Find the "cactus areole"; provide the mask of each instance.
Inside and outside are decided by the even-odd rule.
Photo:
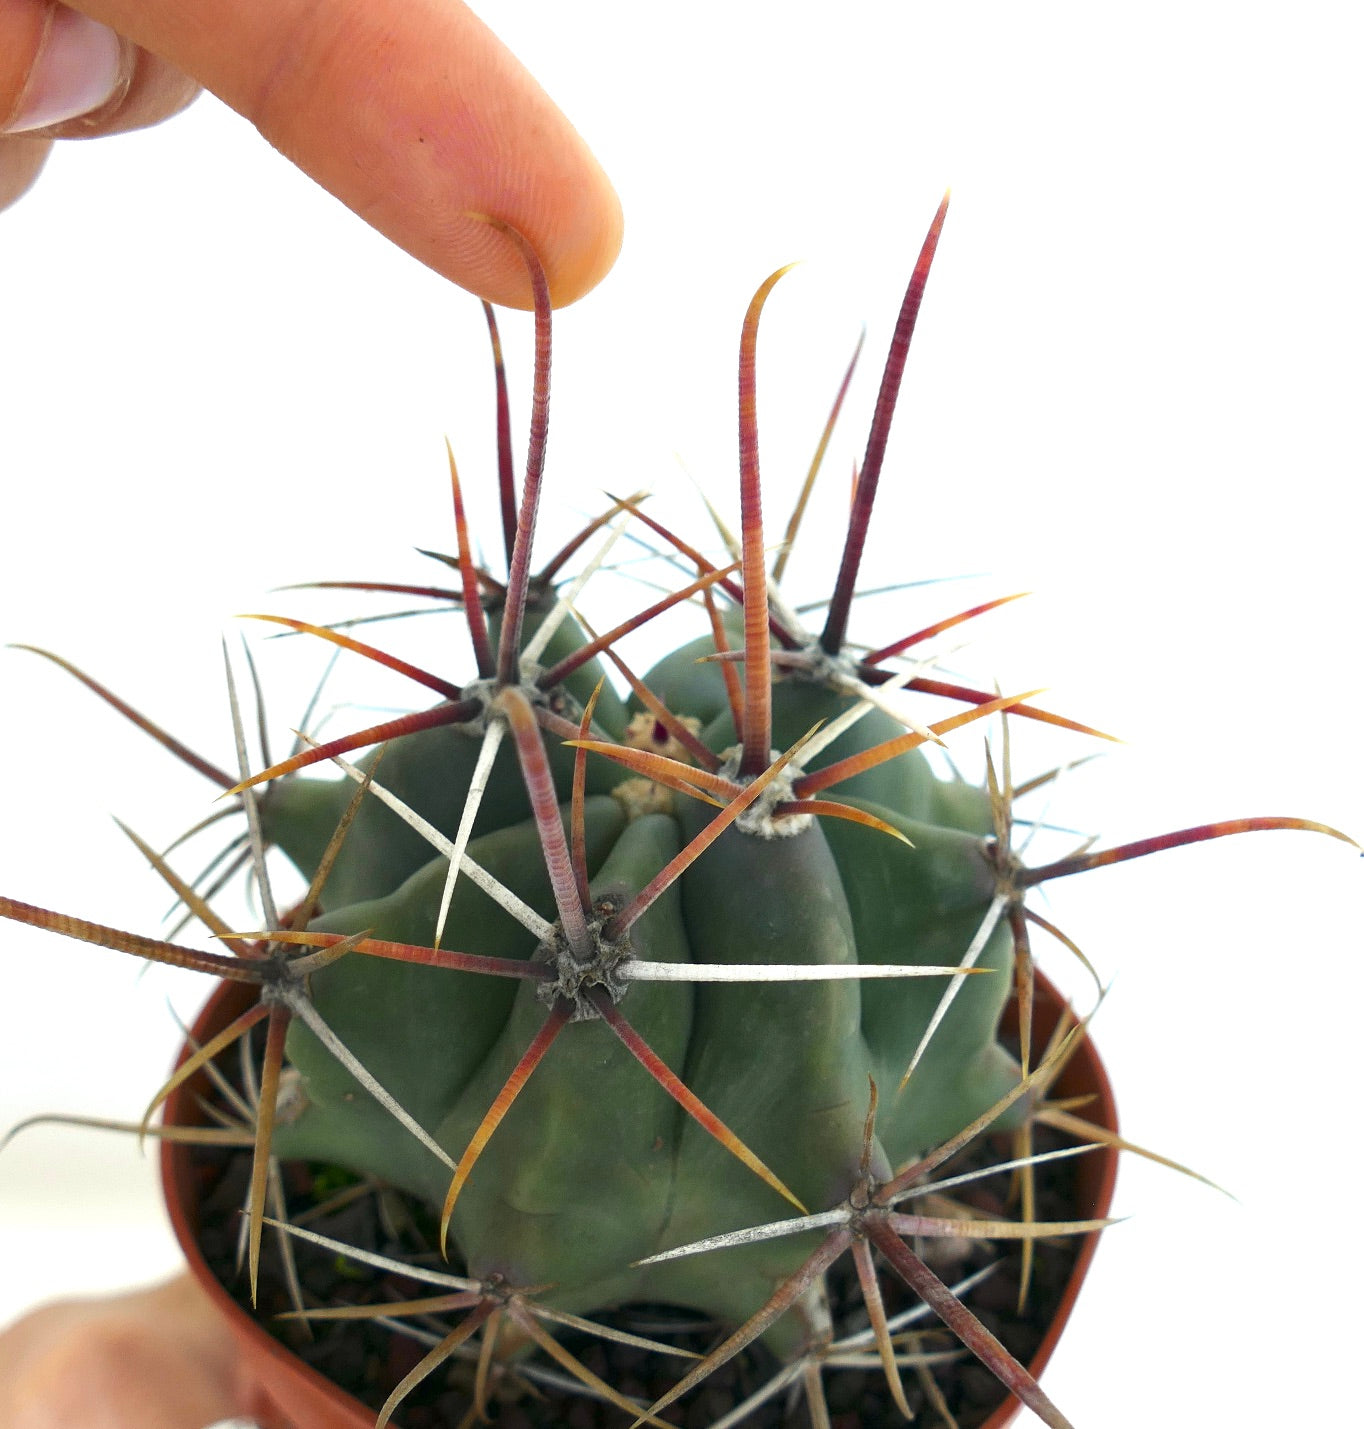
[[[878,1284],[897,1276],[1047,1425],[1067,1422],[1034,1380],[915,1252],[931,1236],[1086,1234],[1098,1223],[1038,1224],[1030,1209],[1031,1126],[1064,1124],[1082,1148],[1106,1135],[1048,1104],[1047,1093],[1081,1033],[1030,1046],[1033,927],[1064,938],[1025,903],[1034,884],[1161,848],[1256,828],[1320,828],[1295,818],[1234,820],[1028,868],[1011,845],[1013,802],[1047,781],[1013,787],[1007,724],[1039,719],[1094,739],[1097,732],[1031,702],[953,683],[934,668],[932,640],[1003,601],[978,605],[875,651],[848,642],[848,623],[902,372],[947,206],[944,199],[924,242],[894,333],[822,628],[809,631],[779,592],[794,519],[771,567],[759,485],[755,375],[758,317],[780,272],[760,287],[742,324],[739,369],[740,533],[712,560],[625,497],[535,573],[532,547],[547,438],[550,307],[540,266],[517,235],[535,291],[535,372],[529,450],[517,493],[505,402],[499,402],[500,487],[507,572],[497,578],[476,560],[451,457],[456,543],[450,588],[377,586],[462,608],[472,648],[472,679],[410,665],[341,630],[265,616],[423,684],[438,703],[299,751],[284,762],[228,774],[138,720],[224,790],[248,819],[240,857],[256,861],[266,927],[229,929],[159,855],[151,858],[222,949],[209,953],[0,900],[6,916],[258,987],[252,1006],[184,1065],[152,1103],[262,1023],[237,1135],[255,1154],[245,1222],[253,1287],[277,1157],[327,1163],[418,1196],[437,1214],[446,1266],[431,1289],[452,1328],[381,1409],[386,1424],[412,1385],[482,1335],[485,1359],[553,1345],[554,1320],[644,1301],[693,1308],[729,1329],[728,1338],[651,1407],[627,1401],[575,1362],[572,1374],[632,1415],[657,1414],[758,1336],[819,1396],[819,1364],[836,1342],[819,1292],[828,1267],[851,1255],[886,1378],[901,1405],[900,1364]],[[977,1227],[914,1212],[938,1165],[987,1127],[1014,1132],[1023,1194],[1019,1221]],[[570,584],[563,568],[626,529],[682,567],[677,589],[605,633],[588,632],[573,603],[600,555]],[[922,748],[975,721],[1004,727],[1003,764],[982,786],[939,776]],[[697,612],[699,635],[639,675],[624,666],[615,642],[682,601]],[[272,846],[294,862],[309,890],[292,911],[274,908],[263,854]],[[1008,998],[1019,999],[1023,1045],[1006,1051],[998,1030]],[[491,309],[499,391],[506,392]]]

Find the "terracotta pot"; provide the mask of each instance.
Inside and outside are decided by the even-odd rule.
[[[161,1149],[162,1179],[170,1219],[193,1275],[222,1313],[260,1390],[254,1411],[264,1429],[373,1429],[374,1412],[298,1359],[241,1309],[211,1272],[198,1246],[200,1180],[190,1146],[164,1142]],[[1093,1045],[1086,1039],[1053,1089],[1055,1097],[1091,1096],[1087,1117],[1116,1132],[1116,1110],[1111,1087]],[[1106,1148],[1077,1160],[1080,1202],[1077,1217],[1100,1218],[1107,1214],[1115,1184],[1118,1154]],[[1086,1236],[1057,1312],[1029,1368],[1038,1377],[1050,1358],[1068,1320],[1098,1242],[1098,1234]],[[241,983],[221,983],[193,1025],[192,1034],[201,1045],[249,1006],[256,990]],[[210,1091],[207,1077],[201,1074],[179,1088],[167,1103],[166,1121],[193,1125],[205,1120],[194,1098]],[[1062,1004],[1056,990],[1038,974],[1033,1046],[1044,1046],[1059,1017]],[[1012,1397],[991,1414],[983,1429],[1004,1429],[1020,1411]],[[1011,1005],[1008,1015],[1016,1027],[1016,1012]]]
[[[165,1141],[161,1147],[162,1185],[170,1220],[192,1274],[222,1314],[241,1351],[249,1382],[259,1386],[251,1409],[263,1429],[373,1429],[375,1413],[299,1359],[238,1305],[207,1265],[198,1244],[201,1176],[194,1164],[193,1146]],[[200,1046],[252,1005],[257,990],[247,983],[220,982],[190,1030]],[[166,1102],[165,1121],[189,1126],[206,1121],[196,1098],[212,1094],[211,1082],[202,1072],[178,1088]],[[187,1045],[176,1062],[184,1062],[191,1050]]]
[[[1117,1110],[1112,1087],[1092,1041],[1086,1037],[1052,1088],[1050,1097],[1058,1099],[1087,1096],[1093,1099],[1082,1111],[1085,1118],[1116,1134],[1118,1129]],[[1105,1147],[1075,1159],[1077,1175],[1077,1219],[1102,1219],[1108,1215],[1116,1182],[1119,1154],[1115,1148]],[[1098,1231],[1085,1236],[1060,1303],[1028,1368],[1035,1379],[1040,1377],[1051,1357],[1072,1312],[1100,1239]],[[1032,1047],[1045,1047],[1061,1016],[1063,1001],[1053,986],[1039,971],[1036,976]],[[981,1429],[1003,1429],[1015,1420],[1022,1406],[1012,1395],[985,1422]],[[1005,1011],[1004,1031],[1017,1034],[1017,1003],[1011,1001]]]

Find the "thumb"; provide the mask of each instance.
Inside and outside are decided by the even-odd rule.
[[[582,139],[526,70],[460,0],[75,0],[73,6],[182,69],[256,125],[270,143],[379,231],[450,280],[498,304],[529,307],[530,293],[521,258],[508,238],[468,214],[495,215],[523,233],[546,267],[555,304],[572,303],[605,276],[620,249],[622,220],[618,198]]]

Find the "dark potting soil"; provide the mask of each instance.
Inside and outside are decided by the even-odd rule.
[[[425,1343],[367,1321],[314,1322],[311,1342],[292,1321],[271,1318],[291,1308],[279,1258],[268,1229],[260,1272],[259,1318],[300,1357],[375,1410],[434,1342],[458,1323],[458,1315],[406,1322],[430,1332]],[[1016,1313],[1022,1256],[1019,1242],[930,1241],[916,1247],[950,1284],[992,1262],[996,1270],[966,1295],[966,1303],[1023,1364],[1033,1356],[1062,1296],[1081,1242],[1077,1236],[1035,1243],[1031,1288],[1023,1316]],[[415,1257],[433,1268],[459,1273],[435,1254],[435,1222],[427,1208],[396,1192],[367,1192],[339,1209],[309,1215],[346,1183],[343,1172],[292,1162],[284,1168],[290,1219],[355,1247],[397,1257]],[[251,1155],[245,1151],[197,1147],[194,1156],[203,1181],[200,1243],[212,1270],[244,1307],[250,1306],[245,1273],[235,1266]],[[373,1269],[297,1239],[293,1244],[306,1305],[377,1304],[439,1293],[420,1282]],[[488,1409],[501,1429],[621,1429],[629,1423],[622,1409],[540,1385],[528,1394],[525,1381],[513,1372],[505,1376]],[[685,1373],[689,1363],[552,1326],[558,1341],[621,1393],[648,1404],[662,1396]],[[929,1316],[920,1322],[923,1350],[959,1350],[957,1358],[930,1371],[959,1429],[977,1429],[1005,1397],[997,1380]],[[764,1384],[780,1366],[760,1343],[738,1355],[660,1417],[685,1429],[704,1429]],[[834,1429],[877,1429],[903,1423],[879,1369],[826,1369],[822,1379]],[[395,1415],[403,1429],[456,1429],[470,1410],[473,1362],[451,1359],[412,1391]],[[726,1329],[674,1307],[633,1306],[595,1318],[702,1354],[722,1342]],[[1038,1220],[1076,1218],[1076,1161],[1064,1159],[1036,1167]],[[828,1274],[836,1335],[842,1337],[868,1324],[850,1255]],[[782,1391],[743,1421],[753,1429],[799,1429],[810,1422],[803,1395]],[[985,1217],[1013,1217],[1007,1173],[954,1189],[953,1194]],[[939,1178],[1009,1158],[1007,1143],[971,1146],[940,1170]],[[903,1370],[905,1393],[920,1425],[945,1425],[914,1369]],[[889,1317],[918,1303],[884,1266],[880,1280]],[[1038,1129],[1035,1151],[1065,1144]]]

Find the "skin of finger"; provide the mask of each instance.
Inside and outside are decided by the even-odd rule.
[[[0,137],[0,211],[12,203],[31,187],[42,169],[52,147],[52,140],[23,135],[8,138]]]
[[[54,138],[93,137],[154,125],[184,108],[198,92],[198,86],[168,61],[127,44],[127,79],[116,96],[96,112],[41,131],[0,137],[0,210],[10,205],[32,186],[47,159]],[[0,0],[0,123],[18,109],[53,6],[48,0]]]
[[[52,8],[51,0],[0,0],[0,125],[6,123],[18,110],[28,83],[29,75],[45,34],[49,15]]]
[[[192,1429],[250,1411],[235,1350],[210,1302],[187,1276],[161,1286],[116,1297],[60,1302],[33,1312],[0,1335],[0,1423],[8,1429]]]
[[[80,0],[77,7],[175,64],[253,122],[266,139],[373,226],[432,268],[496,303],[526,307],[531,295],[515,245],[469,214],[494,215],[522,231],[545,264],[556,304],[571,302],[595,285],[615,261],[623,232],[619,201],[587,145],[519,62],[459,0],[257,0]]]
[[[160,57],[129,44],[130,71],[127,83],[110,103],[93,112],[41,131],[45,138],[92,138],[154,126],[186,108],[200,91],[198,84],[177,67]]]
[[[37,132],[40,138],[95,137],[154,125],[183,109],[199,91],[196,83],[168,61],[126,42],[125,78],[116,95],[98,110]],[[19,110],[47,28],[48,18],[55,6],[47,0],[0,0],[0,127]],[[34,138],[31,131],[11,139]]]

